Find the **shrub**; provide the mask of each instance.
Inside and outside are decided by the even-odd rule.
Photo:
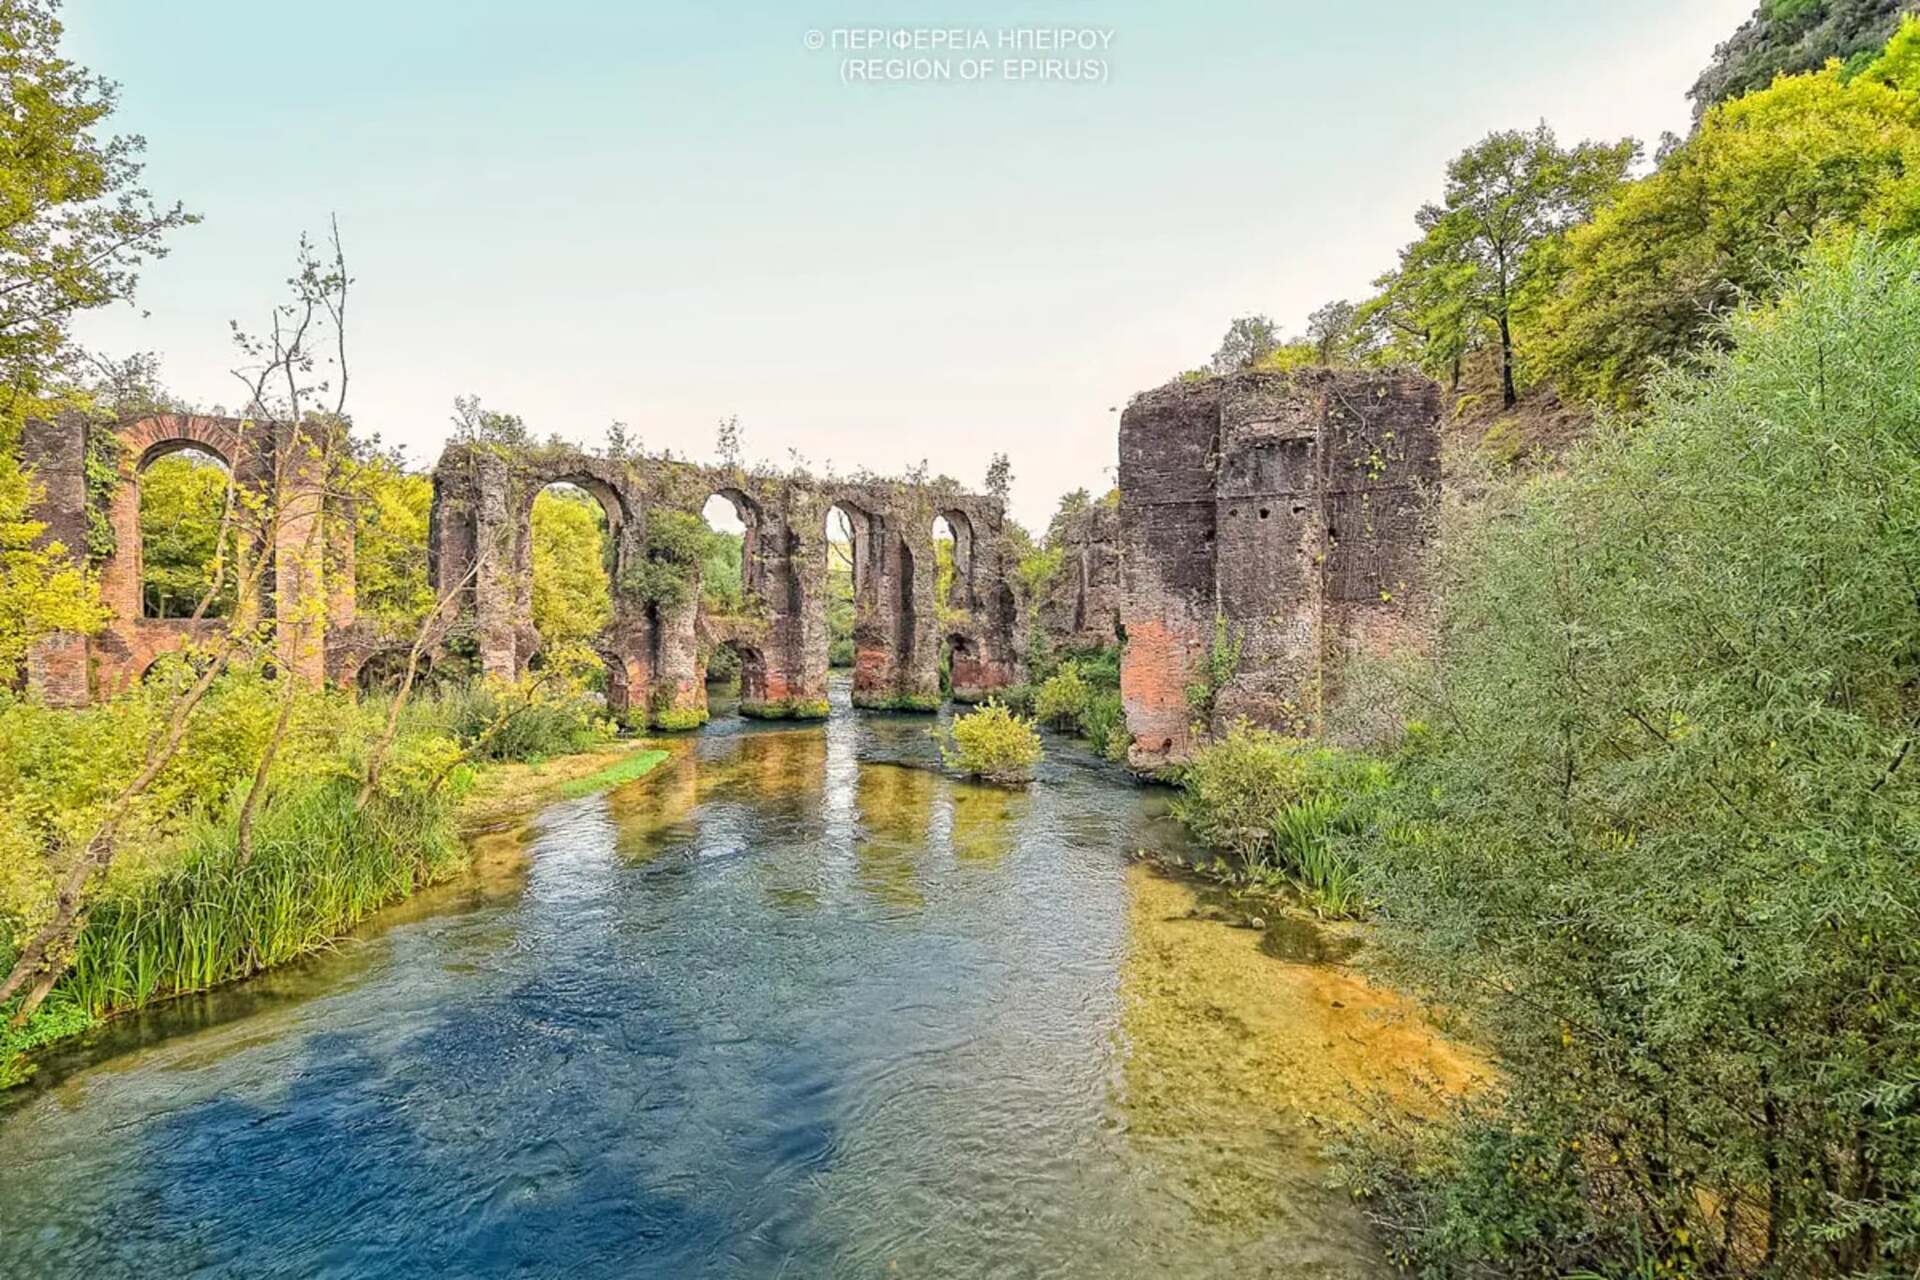
[[[1075,664],[1066,663],[1039,687],[1033,698],[1033,714],[1038,721],[1057,729],[1077,729],[1088,709],[1092,693]]]
[[[606,721],[604,708],[564,682],[535,687],[524,681],[512,686],[491,680],[441,691],[419,713],[423,719],[438,723],[481,761],[533,761],[586,750],[611,737],[611,725]]]
[[[1914,993],[1920,990],[1920,753],[1914,750],[1920,670],[1920,451],[1920,245],[1826,244],[1778,305],[1737,316],[1699,375],[1657,378],[1644,419],[1608,425],[1559,472],[1495,497],[1483,520],[1452,539],[1428,730],[1401,765],[1400,824],[1368,854],[1388,972],[1455,1013],[1498,1054],[1504,1084],[1496,1105],[1374,1196],[1376,1214],[1424,1274],[1514,1277],[1583,1270],[1617,1276],[1641,1264],[1622,1241],[1645,1241],[1663,1274],[1837,1277],[1910,1275],[1920,1263],[1920,1025]],[[1520,1247],[1507,1222],[1553,1224],[1551,1267]],[[1529,1155],[1519,1165],[1481,1155],[1500,1148]]]
[[[1207,845],[1229,853],[1233,861],[1215,869],[1229,879],[1291,879],[1327,914],[1351,915],[1361,903],[1351,844],[1372,819],[1391,776],[1383,763],[1357,754],[1253,728],[1243,722],[1233,727],[1226,737],[1202,749],[1180,772],[1181,796],[1173,805],[1173,814]]]
[[[1033,723],[1013,715],[1003,704],[990,700],[974,711],[955,719],[946,735],[933,731],[940,740],[943,760],[947,765],[968,775],[1003,784],[1021,784],[1031,780],[1033,766],[1043,758],[1043,748]]]
[[[1112,759],[1116,739],[1122,743],[1121,752],[1130,739],[1125,727],[1123,705],[1118,692],[1099,692],[1091,696],[1079,722],[1080,731],[1096,751]]]

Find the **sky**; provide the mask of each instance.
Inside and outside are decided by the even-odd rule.
[[[230,321],[258,327],[283,291],[299,236],[338,218],[354,283],[348,336],[353,420],[430,467],[461,393],[524,416],[535,430],[596,446],[619,418],[651,449],[710,459],[718,420],[738,414],[748,457],[896,474],[920,462],[978,488],[994,451],[1011,455],[1014,515],[1042,529],[1062,492],[1112,485],[1119,409],[1132,394],[1205,362],[1233,316],[1264,312],[1294,331],[1325,300],[1361,297],[1414,233],[1414,210],[1439,195],[1446,160],[1491,130],[1549,121],[1566,141],[1686,130],[1686,87],[1755,0],[1249,1],[1061,0],[1048,4],[891,0],[883,16],[844,1],[332,0],[325,6],[263,5],[251,0],[67,0],[68,54],[122,83],[117,129],[147,138],[147,186],[205,216],[145,271],[137,304],[85,317],[81,341],[110,354],[156,351],[172,391],[202,406],[235,402]],[[1093,32],[1090,49],[1023,50],[1049,28]],[[1005,64],[1020,57],[1075,62],[1087,78],[1068,80]],[[905,33],[921,50],[852,48],[872,28]],[[883,57],[921,59],[904,80],[859,80]]]

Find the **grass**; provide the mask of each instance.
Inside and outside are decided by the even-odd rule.
[[[670,752],[658,749],[637,751],[591,775],[563,783],[558,789],[558,795],[567,798],[576,798],[613,788],[644,776],[670,757]]]
[[[0,1009],[0,1090],[24,1080],[32,1068],[28,1051],[84,1032],[115,1014],[247,977],[328,945],[377,911],[467,867],[462,834],[530,810],[550,797],[588,795],[642,777],[671,756],[669,751],[622,746],[612,760],[604,750],[535,763],[488,764],[466,797],[405,787],[358,810],[353,779],[335,776],[287,789],[261,809],[251,862],[238,866],[232,812],[208,816],[187,832],[180,861],[149,877],[98,896],[77,945],[73,966],[45,1005],[24,1026],[13,1029]],[[0,961],[11,961],[10,948],[0,941]]]

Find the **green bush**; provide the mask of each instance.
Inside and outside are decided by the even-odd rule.
[[[940,740],[943,760],[949,766],[968,775],[1003,784],[1021,784],[1031,780],[1033,767],[1043,758],[1043,748],[1033,723],[1013,715],[1004,705],[991,700],[970,713],[956,718],[945,735],[933,731]]]
[[[0,1084],[21,1077],[21,1052],[85,1028],[107,1014],[237,978],[325,944],[376,908],[457,867],[463,856],[451,814],[468,775],[447,725],[452,709],[427,699],[403,715],[377,790],[363,809],[355,802],[368,748],[384,727],[386,705],[376,699],[357,705],[338,691],[299,691],[255,821],[253,855],[243,867],[237,855],[237,811],[279,710],[281,687],[251,671],[237,671],[217,681],[190,722],[186,744],[120,825],[112,868],[89,889],[88,910],[69,971],[26,1025],[14,1029],[0,1010]],[[98,827],[114,795],[139,768],[144,747],[164,718],[181,670],[166,669],[121,698],[72,713],[0,698],[0,969],[9,967],[24,938],[52,912],[55,878]]]
[[[421,700],[418,719],[439,726],[473,752],[473,758],[482,761],[532,761],[588,750],[612,736],[604,706],[564,685],[539,690],[490,682],[478,682],[439,691],[430,699]]]
[[[1123,705],[1118,692],[1097,692],[1088,700],[1088,704],[1079,721],[1079,730],[1096,751],[1110,758],[1114,757],[1116,740],[1120,742],[1122,755],[1131,738],[1126,731]]]
[[[1430,674],[1430,728],[1401,765],[1400,824],[1368,855],[1388,973],[1452,1012],[1497,1053],[1503,1086],[1487,1109],[1357,1189],[1421,1274],[1515,1277],[1575,1272],[1627,1275],[1651,1259],[1661,1275],[1875,1277],[1913,1274],[1920,1252],[1920,718],[1920,247],[1863,241],[1826,244],[1779,305],[1737,316],[1699,374],[1658,377],[1643,419],[1607,425],[1559,471],[1492,499],[1483,519],[1450,538],[1445,611]]]
[[[1373,819],[1391,778],[1386,764],[1361,755],[1251,727],[1242,722],[1224,738],[1201,749],[1179,773],[1181,793],[1171,811],[1204,843],[1229,855],[1231,860],[1211,868],[1226,878],[1252,881],[1291,880],[1326,914],[1351,915],[1362,905],[1351,845]]]
[[[1033,714],[1038,721],[1056,729],[1078,729],[1088,709],[1092,691],[1082,678],[1076,665],[1067,662],[1056,673],[1039,686],[1033,697]]]

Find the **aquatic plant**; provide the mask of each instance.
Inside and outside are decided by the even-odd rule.
[[[663,750],[636,750],[613,764],[591,775],[565,783],[559,789],[559,794],[568,798],[575,798],[611,789],[644,776],[670,757],[670,752]]]
[[[1208,873],[1227,880],[1292,882],[1325,915],[1354,915],[1364,903],[1350,843],[1364,831],[1389,783],[1391,774],[1384,763],[1355,753],[1237,723],[1224,738],[1201,749],[1178,774],[1182,792],[1171,810],[1201,840],[1230,857],[1203,864]]]
[[[1003,705],[991,699],[969,714],[956,717],[946,732],[931,731],[941,745],[941,754],[946,765],[970,776],[1005,785],[1018,785],[1031,781],[1033,766],[1043,758],[1043,747],[1033,722],[1017,717]]]

